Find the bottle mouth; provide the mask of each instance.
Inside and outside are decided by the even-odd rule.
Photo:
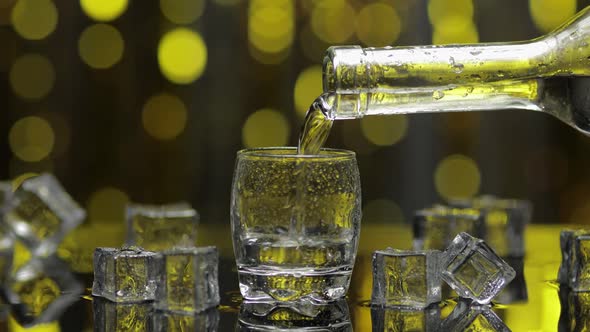
[[[357,68],[366,66],[365,62],[363,50],[360,46],[355,45],[353,46],[332,46],[327,49],[323,61],[323,92],[339,92],[357,90],[359,81],[357,77]],[[361,72],[365,72],[363,69]]]

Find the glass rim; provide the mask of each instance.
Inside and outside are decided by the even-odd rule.
[[[336,160],[354,160],[356,157],[356,153],[350,150],[329,148],[320,148],[320,154],[314,154],[310,155],[308,154],[302,155],[296,153],[297,149],[296,147],[260,147],[258,148],[249,148],[240,150],[236,153],[238,157],[255,157],[269,159],[290,159],[294,158],[307,160],[312,159],[318,159],[325,160],[323,159]],[[293,151],[293,153],[279,154],[275,153],[271,153],[271,151]]]

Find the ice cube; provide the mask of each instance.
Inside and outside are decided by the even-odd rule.
[[[177,248],[162,252],[162,257],[160,270],[159,283],[156,296],[156,308],[176,312],[199,312],[218,305],[220,301],[218,279],[218,252],[216,247],[194,247],[192,248]]]
[[[178,204],[160,205],[149,205],[131,204],[127,206],[127,233],[126,244],[140,246],[147,250],[160,251],[177,247],[191,247],[195,245],[196,237],[196,228],[199,218],[197,212],[187,203],[176,203]]]
[[[441,301],[440,263],[442,255],[439,250],[411,251],[388,249],[373,252],[373,287],[371,301],[372,305],[391,306],[402,306],[418,308],[422,308],[434,303]]]
[[[576,292],[564,287],[560,289],[559,295],[561,307],[560,319],[558,324],[559,328],[559,331],[586,331],[590,325],[590,292]]]
[[[94,279],[92,291],[92,295],[103,297],[115,302],[137,302],[150,301],[155,299],[158,279],[160,272],[160,264],[161,258],[159,254],[141,249],[136,247],[121,248],[123,249],[107,248],[96,248],[94,254]]]
[[[585,246],[576,245],[576,239],[583,236],[590,236],[590,230],[582,229],[563,229],[560,234],[560,241],[562,257],[562,261],[559,268],[557,279],[560,284],[579,290],[585,290],[580,287],[585,287],[579,282],[585,278],[584,276],[583,267],[578,267],[574,265],[584,261],[583,254],[582,255],[582,259],[574,260],[575,251],[580,249],[584,250]]]
[[[6,181],[0,181],[0,215],[3,215],[4,212],[13,195],[12,185],[10,182]]]
[[[48,256],[54,253],[58,245],[66,234],[81,223],[86,215],[85,211],[79,206],[63,188],[53,175],[45,173],[39,176],[25,180],[14,194],[5,214],[4,223],[8,229],[18,237],[31,251],[36,256]]]
[[[481,210],[484,215],[486,232],[484,239],[489,246],[493,248],[498,255],[502,257],[513,256],[523,256],[525,252],[524,239],[524,230],[526,226],[530,221],[532,214],[532,206],[530,202],[524,200],[510,199],[503,199],[489,195],[485,195],[471,200],[452,201],[451,205],[463,207],[469,207]]]
[[[163,311],[156,311],[153,316],[153,331],[156,332],[183,331],[218,332],[219,320],[219,312],[215,307],[202,312],[189,314],[185,313],[178,313]]]
[[[505,288],[495,297],[494,301],[498,303],[505,304],[509,304],[519,302],[526,302],[528,299],[528,295],[526,282],[524,274],[524,257],[506,257],[502,258],[515,270],[515,278],[511,282],[507,284]]]
[[[466,208],[457,208],[440,205],[434,207],[417,211],[413,220],[413,235],[414,233],[413,248],[416,250],[432,249],[439,250],[444,250],[458,233],[462,232],[466,232],[478,237],[483,237],[485,230],[483,217],[478,210]]]
[[[502,332],[509,332],[511,331],[506,325],[491,309],[489,305],[484,305],[465,299],[460,299],[452,312],[441,324],[441,331],[450,332],[477,331]]]
[[[569,265],[568,280],[568,284],[571,289],[575,291],[590,291],[590,234],[579,232],[573,232],[570,236],[569,260],[568,267]]]
[[[36,258],[31,260],[13,273],[2,289],[3,294],[11,306],[15,318],[24,326],[30,326],[41,323],[57,320],[65,310],[79,299],[83,291],[83,286],[72,274],[65,263],[54,256],[42,259]]]
[[[434,332],[440,331],[440,327],[441,319],[439,306],[435,304],[423,309],[399,308],[395,308],[371,307],[372,332],[394,332],[411,331]]]
[[[122,303],[112,302],[104,298],[98,297],[93,297],[94,328],[94,332],[133,331],[153,331],[152,324],[153,306],[153,302],[133,303]]]
[[[515,270],[498,256],[483,240],[475,238],[464,232],[457,235],[445,252],[445,259],[442,269],[442,279],[462,297],[469,298],[481,304],[489,303],[515,276]]]
[[[315,311],[313,316],[302,314],[297,307],[287,302],[272,304],[248,301],[244,301],[241,306],[238,318],[238,327],[235,331],[286,331],[290,330],[297,331],[328,331],[353,332],[348,305],[345,299],[341,299],[330,303],[321,305],[316,305]]]

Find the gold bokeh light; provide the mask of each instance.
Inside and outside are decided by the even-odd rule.
[[[78,43],[78,49],[81,59],[89,66],[96,69],[105,69],[111,67],[120,61],[123,55],[125,46],[123,38],[118,30],[112,26],[107,24],[95,24],[85,29],[80,36]]]
[[[443,21],[448,23],[442,23],[434,26],[432,40],[433,44],[443,44],[466,43],[477,43],[479,40],[479,35],[476,27],[472,20],[460,17],[449,17]]]
[[[251,114],[246,121],[242,129],[242,138],[244,145],[249,148],[257,147],[276,146],[285,146],[287,143],[289,135],[289,124],[286,118],[281,112],[271,109],[261,109]]]
[[[463,19],[472,20],[474,12],[473,0],[429,0],[427,9],[429,19],[432,25],[439,26],[449,23],[445,20],[451,17],[459,17]]]
[[[378,223],[403,223],[405,218],[401,209],[394,201],[387,199],[376,199],[368,202],[363,208],[362,212],[363,218],[363,222]]]
[[[34,116],[30,116],[18,120],[11,128],[9,132],[9,144],[11,149],[15,156],[24,161],[31,162],[37,162],[47,157],[53,149],[55,136],[52,128],[48,122],[42,118]]]
[[[446,157],[438,164],[434,174],[435,187],[440,196],[446,199],[467,198],[474,196],[479,190],[481,178],[479,168],[474,160],[466,156],[458,154],[454,154]]]
[[[200,77],[203,73],[206,67],[207,61],[207,48],[200,34],[192,30],[185,28],[176,28],[163,36],[159,43],[158,50],[158,61],[160,69],[163,75],[170,81],[177,84],[187,84],[191,83]]]
[[[43,98],[49,94],[53,87],[55,82],[55,72],[52,64],[48,58],[38,54],[25,54],[17,59],[10,68],[9,77],[11,86],[15,94],[22,98],[32,100],[38,100]]]
[[[359,40],[368,46],[372,46],[376,47],[392,45],[398,38],[402,29],[402,22],[395,8],[389,4],[383,3],[371,3],[362,8],[358,15],[356,23],[356,34]]]
[[[129,197],[123,191],[113,187],[104,187],[94,192],[88,200],[87,207],[89,220],[93,223],[123,223],[125,218],[125,206],[129,201]]]
[[[14,28],[19,35],[28,40],[38,40],[43,39],[50,35],[56,28],[58,20],[58,12],[54,3],[50,0],[18,0],[11,12],[11,21]]]
[[[143,127],[149,135],[159,140],[171,140],[175,138],[183,132],[185,128],[187,120],[187,110],[185,105],[180,98],[170,94],[162,93],[149,98],[143,107],[142,116]]]
[[[368,141],[378,146],[387,146],[392,145],[398,142],[406,135],[408,124],[407,116],[403,115],[397,115],[395,116],[380,117],[378,116],[368,116],[361,119],[361,127],[363,135],[367,138]]]
[[[296,110],[299,115],[304,116],[312,102],[322,93],[322,68],[318,64],[307,68],[300,73],[295,83],[294,92],[294,101]]]
[[[551,31],[563,23],[567,21],[570,17],[574,15],[576,11],[577,1],[573,0],[529,0],[529,7],[532,19],[535,25],[541,32],[546,33]]]
[[[323,0],[315,4],[311,14],[311,27],[315,34],[322,40],[328,43],[344,43],[353,35],[355,28],[356,10],[345,0]]]
[[[255,0],[250,2],[248,18],[248,36],[250,55],[260,62],[267,64],[275,64],[284,60],[288,54],[289,49],[293,43],[295,32],[295,12],[293,0],[283,0],[272,2]]]
[[[205,8],[206,0],[160,0],[160,8],[164,16],[170,21],[177,24],[189,24],[197,20],[203,13]]]
[[[80,0],[80,4],[83,11],[86,15],[94,20],[104,22],[111,21],[117,18],[124,13],[128,6],[128,0]]]

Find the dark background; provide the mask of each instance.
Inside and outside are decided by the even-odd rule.
[[[188,200],[201,214],[202,223],[211,225],[229,222],[229,198],[235,154],[240,148],[256,146],[295,145],[306,107],[320,91],[322,53],[329,45],[354,44],[370,46],[527,40],[546,33],[586,5],[589,1],[552,0],[410,0],[398,1],[282,0],[278,1],[214,0],[89,0],[79,1],[43,0],[0,0],[0,179],[12,179],[43,171],[54,172],[74,198],[89,210],[89,224],[122,222],[125,202],[160,203]],[[327,146],[356,150],[362,179],[365,222],[400,223],[409,220],[414,210],[449,197],[488,194],[532,200],[535,207],[534,221],[540,223],[586,223],[590,217],[590,139],[547,115],[523,111],[502,111],[485,113],[420,115],[335,122]],[[159,60],[158,49],[170,32],[179,46]],[[170,63],[175,74],[166,74],[166,63]],[[201,76],[197,63],[205,64]]]

